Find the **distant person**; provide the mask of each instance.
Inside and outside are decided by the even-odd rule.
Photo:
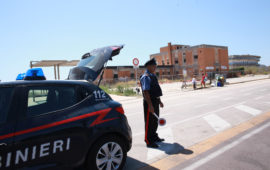
[[[181,90],[183,90],[183,88],[187,88],[186,80],[184,80],[182,81]]]
[[[193,89],[196,90],[196,81],[195,74],[192,79]]]
[[[206,77],[203,73],[202,75],[201,86],[202,89],[204,87],[205,89],[205,85]]]
[[[165,140],[161,138],[160,138],[157,133],[158,123],[158,119],[154,116],[154,112],[158,117],[159,115],[159,107],[163,107],[163,104],[160,98],[161,95],[162,97],[162,91],[159,85],[158,80],[154,73],[155,73],[156,67],[157,64],[155,59],[153,57],[152,59],[146,62],[145,65],[146,69],[145,73],[141,76],[140,80],[142,89],[143,97],[144,116],[145,124],[145,140],[147,147],[156,148],[158,148],[157,142],[161,142]]]

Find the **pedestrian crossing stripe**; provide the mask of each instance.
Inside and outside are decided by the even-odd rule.
[[[203,119],[217,132],[223,131],[224,130],[232,126],[226,121],[220,117],[214,114],[209,114],[211,115],[204,116]]]
[[[236,105],[238,106],[233,106],[237,109],[243,111],[250,114],[254,116],[259,115],[261,112],[262,111],[257,109],[244,105]]]

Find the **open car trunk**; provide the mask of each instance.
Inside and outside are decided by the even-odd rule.
[[[68,78],[70,80],[80,80],[95,81],[104,68],[104,66],[107,62],[108,60],[112,60],[112,57],[118,55],[123,47],[123,45],[119,45],[121,46],[110,46],[96,49],[90,52],[83,55],[80,62],[78,63],[76,67],[72,68],[69,73]]]

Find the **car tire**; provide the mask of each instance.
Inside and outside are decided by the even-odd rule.
[[[114,135],[109,135],[107,136],[101,137],[93,146],[88,154],[88,156],[86,160],[86,168],[89,170],[96,170],[105,169],[108,167],[106,166],[111,167],[112,170],[115,169],[119,170],[123,169],[125,162],[126,162],[127,152],[124,142],[124,141],[121,137]]]

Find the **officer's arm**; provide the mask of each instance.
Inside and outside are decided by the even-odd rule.
[[[164,105],[160,98],[159,99],[159,103],[161,108],[165,107],[164,106]]]
[[[151,101],[149,90],[150,90],[150,86],[151,80],[149,76],[143,76],[141,79],[142,90],[143,92],[144,98],[146,101],[149,107],[149,111],[152,113],[154,113],[154,109]]]
[[[145,99],[149,107],[149,112],[154,113],[154,109],[151,101],[150,95],[148,90],[144,90],[146,91],[143,91]]]

